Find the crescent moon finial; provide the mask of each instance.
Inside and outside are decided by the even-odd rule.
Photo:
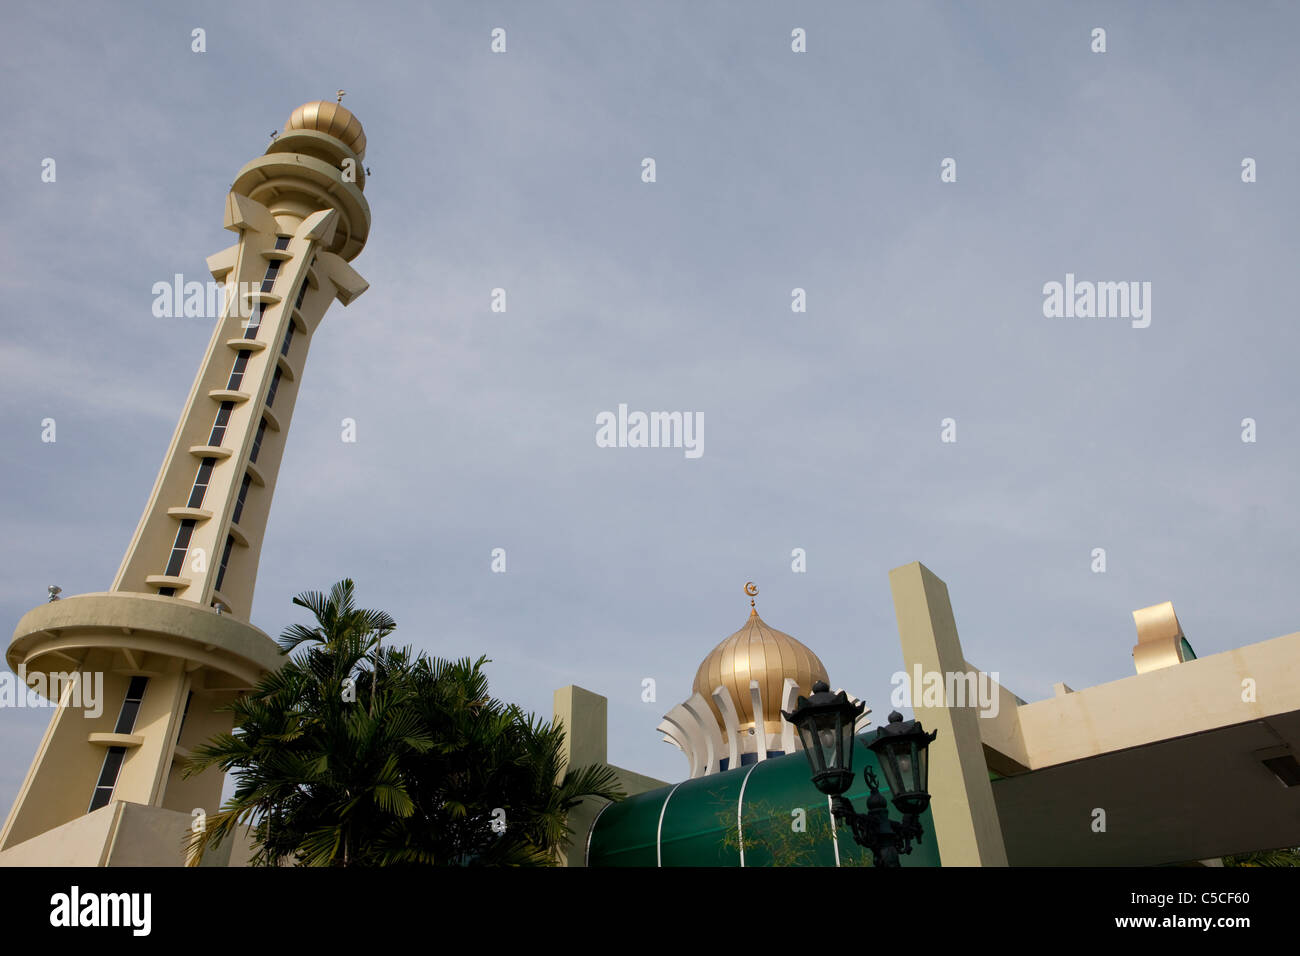
[[[757,587],[753,582],[747,582],[744,589],[745,594],[751,597],[751,605],[752,613],[756,613],[755,603],[753,599],[757,594],[759,589]]]

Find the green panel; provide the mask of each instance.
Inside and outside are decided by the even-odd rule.
[[[619,802],[608,805],[597,817],[591,834],[588,866],[657,867],[656,837],[662,805],[672,788],[668,787],[635,795]]]
[[[656,841],[665,800],[671,792],[663,818],[662,862],[666,866],[739,866],[742,840],[745,866],[835,866],[837,845],[831,836],[831,819],[827,798],[812,787],[807,760],[801,752],[708,776],[638,795],[608,807],[597,820],[592,833],[589,866],[657,866]],[[876,759],[861,738],[856,739],[854,786],[848,794],[858,812],[864,812],[868,792],[862,772],[868,765],[879,772]],[[920,817],[926,834],[923,843],[901,858],[903,866],[940,866],[930,811]],[[838,830],[838,852],[840,866],[870,866],[870,854],[855,843],[847,829]],[[794,809],[804,809],[804,828],[797,833],[792,826]],[[742,783],[744,787],[742,820],[736,825]]]
[[[802,753],[769,760],[759,765],[749,780],[744,796],[743,843],[746,866],[836,866],[836,849],[840,866],[871,866],[871,854],[855,842],[849,829],[838,827],[833,831],[828,799],[812,785],[807,761]],[[855,781],[847,796],[859,812],[865,812],[868,789],[863,772],[869,766],[882,778],[875,755],[867,748],[862,736],[855,739],[854,765]],[[929,810],[920,818],[926,833],[924,844],[913,846],[912,853],[901,858],[902,866],[939,866],[939,859]],[[803,832],[795,831],[796,809],[803,809]],[[892,818],[898,819],[898,814],[891,809]],[[881,792],[888,799],[888,789]]]
[[[739,847],[726,841],[723,821],[728,815],[734,822],[739,792],[748,767],[685,781],[679,785],[668,802],[662,828],[661,851],[663,866],[697,866],[732,867],[739,866]]]
[[[741,836],[744,841],[744,866],[836,866],[836,860],[828,798],[812,786],[808,762],[802,752],[760,762],[750,775],[744,791]],[[735,830],[733,817],[731,831]]]

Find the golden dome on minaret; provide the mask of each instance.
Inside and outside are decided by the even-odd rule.
[[[778,733],[783,719],[781,712],[783,686],[786,678],[794,679],[803,695],[809,695],[814,681],[829,681],[826,669],[815,653],[795,638],[768,625],[758,614],[752,598],[758,591],[752,584],[746,584],[746,591],[751,597],[751,614],[744,626],[718,644],[705,658],[698,669],[692,688],[707,701],[721,727],[724,719],[712,697],[713,690],[721,685],[728,690],[736,706],[739,729],[744,730],[755,722],[750,686],[751,680],[758,680],[763,709],[764,732]]]
[[[305,104],[294,110],[284,128],[286,133],[296,130],[313,130],[333,137],[347,146],[360,158],[364,158],[366,139],[361,123],[353,113],[339,103],[324,101],[313,101]]]

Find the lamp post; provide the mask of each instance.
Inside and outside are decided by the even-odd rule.
[[[863,774],[870,791],[866,814],[858,814],[844,794],[851,787],[854,726],[865,705],[851,703],[843,691],[833,694],[825,682],[817,681],[809,698],[800,696],[794,713],[781,712],[797,729],[812,770],[812,781],[819,791],[830,797],[833,815],[850,826],[856,843],[871,850],[875,867],[898,867],[900,855],[911,853],[913,841],[921,843],[924,835],[918,817],[929,806],[927,750],[938,732],[926,733],[917,720],[905,721],[897,711],[890,714],[887,726],[879,728],[867,745],[877,757],[895,808],[902,814],[901,822],[891,819],[874,770],[868,767]]]

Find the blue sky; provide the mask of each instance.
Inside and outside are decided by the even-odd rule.
[[[1297,630],[1296,319],[1297,10],[1289,4],[769,3],[360,4],[8,4],[1,17],[4,341],[1,345],[0,621],[10,628],[57,583],[69,594],[107,589],[134,530],[212,329],[208,320],[154,318],[151,287],[178,272],[204,279],[204,259],[233,241],[220,225],[227,186],[297,105],[344,90],[367,132],[372,237],[354,265],[372,287],[348,309],[335,305],[312,341],[264,544],[252,621],[273,636],[301,616],[289,598],[352,576],[362,602],[393,614],[399,640],[444,657],[488,655],[494,693],[549,716],[553,689],[573,682],[609,697],[610,761],[668,781],[682,778],[687,762],[654,731],[712,646],[745,623],[751,579],[765,620],[812,646],[840,685],[887,715],[891,675],[902,666],[887,571],[919,559],[948,583],[966,656],[1028,700],[1131,675],[1132,610],[1169,599],[1201,656]],[[702,413],[705,452],[596,447],[595,416],[618,407]],[[1078,279],[1152,283],[1152,321],[1043,317],[1044,283]],[[0,711],[0,802],[8,809],[39,741],[49,711]],[[507,53],[489,52],[492,28],[507,29]],[[357,443],[340,442],[342,418],[357,420]],[[40,442],[44,417],[57,419],[57,443]],[[957,182],[939,181],[944,157],[957,159]],[[1242,158],[1257,160],[1258,182],[1241,182]],[[489,311],[495,287],[507,289],[508,312]],[[807,573],[791,572],[791,549],[807,550]],[[42,158],[56,158],[57,182],[41,183]],[[1107,30],[1107,53],[1090,52],[1093,28]],[[807,30],[807,53],[790,51],[793,28]],[[489,570],[496,547],[507,549],[507,574]],[[956,419],[957,442],[940,442],[940,422]],[[657,182],[641,182],[642,158],[656,159]],[[1090,570],[1095,547],[1107,549],[1107,573]],[[1257,420],[1258,441],[1241,442],[1244,417]],[[806,289],[807,312],[791,312],[793,288]],[[191,52],[193,28],[206,30],[206,53]],[[657,702],[640,699],[645,677],[657,681]]]

